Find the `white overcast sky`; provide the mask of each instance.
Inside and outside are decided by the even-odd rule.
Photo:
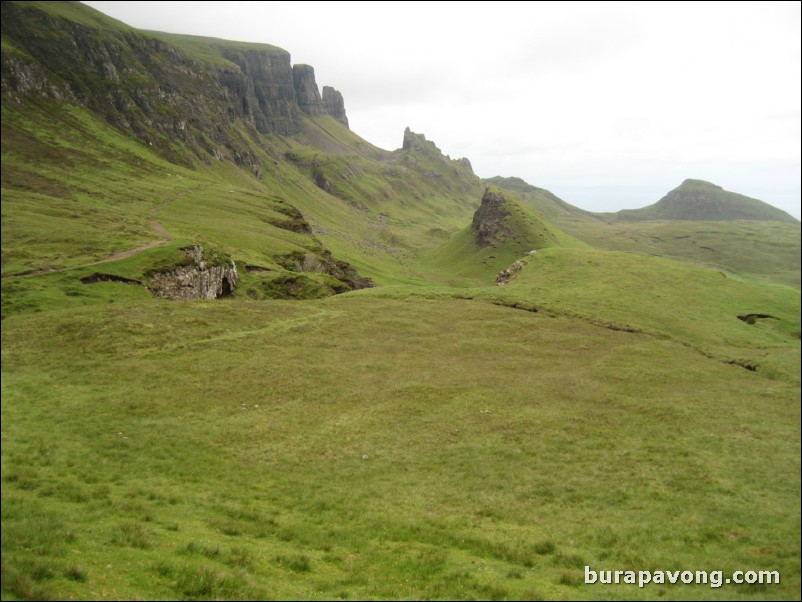
[[[318,86],[330,85],[342,91],[352,131],[386,150],[400,147],[405,126],[424,134],[452,157],[468,156],[478,176],[518,176],[583,208],[604,212],[651,204],[688,177],[709,180],[730,190],[762,199],[800,218],[801,66],[800,2],[586,2],[119,2],[93,1],[85,3],[134,27],[274,44],[290,51],[293,62],[314,65]]]

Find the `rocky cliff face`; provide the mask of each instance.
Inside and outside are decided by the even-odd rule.
[[[427,140],[424,134],[419,134],[411,131],[410,127],[406,127],[404,132],[402,146],[402,150],[415,151],[422,151],[429,150],[436,151],[439,155],[440,151],[432,141]]]
[[[348,120],[345,112],[344,101],[341,93],[329,86],[324,86],[322,96],[318,90],[313,66],[297,64],[293,66],[294,84],[298,105],[303,112],[312,117],[323,115],[330,115],[348,127]]]
[[[347,127],[349,127],[348,119],[346,115],[343,97],[341,93],[335,89],[329,86],[324,86],[322,92],[322,99],[326,114],[330,115]]]
[[[233,261],[223,258],[213,251],[204,252],[203,247],[197,245],[183,250],[189,260],[188,265],[180,266],[168,271],[152,274],[150,278],[150,287],[156,297],[178,300],[216,299],[230,295],[236,287],[238,280],[237,268]]]
[[[303,115],[317,116],[329,113],[347,124],[341,95],[328,92],[328,105],[319,95],[312,68],[301,64],[292,69],[289,52],[267,45],[246,46],[213,39],[140,32],[129,28],[93,27],[91,21],[75,21],[53,15],[31,3],[27,5],[3,1],[0,22],[4,39],[0,77],[3,103],[23,104],[32,98],[81,103],[119,129],[134,136],[170,160],[188,165],[198,158],[205,162],[227,158],[240,165],[254,165],[253,154],[232,131],[239,122],[264,134],[292,135],[301,131]]]
[[[507,229],[504,224],[504,219],[511,214],[505,206],[507,201],[501,193],[486,189],[483,196],[480,206],[474,214],[471,226],[476,238],[477,246],[481,248],[489,246],[495,242]]]
[[[283,51],[273,52],[254,50],[243,51],[235,49],[224,48],[220,50],[224,57],[239,67],[239,69],[221,69],[216,72],[215,79],[224,87],[225,111],[228,115],[243,119],[258,131],[265,134],[273,133],[287,135],[298,133],[301,127],[301,116],[298,105],[289,53]]]
[[[298,64],[293,66],[292,70],[294,81],[295,94],[296,94],[298,105],[303,112],[312,117],[325,114],[325,108],[315,80],[314,69],[311,65]]]

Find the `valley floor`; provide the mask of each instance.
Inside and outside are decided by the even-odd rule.
[[[316,302],[248,301],[118,303],[12,316],[3,321],[2,408],[3,598],[194,599],[344,598],[539,599],[788,599],[798,595],[800,584],[800,393],[798,383],[724,363],[677,341],[594,325],[576,317],[516,310],[477,299],[399,297],[365,291]],[[585,585],[584,566],[597,570],[777,570],[782,578],[780,585],[646,585]]]

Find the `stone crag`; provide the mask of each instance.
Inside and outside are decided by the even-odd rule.
[[[156,297],[178,300],[216,299],[230,295],[236,287],[238,280],[238,275],[236,266],[232,260],[222,257],[214,251],[204,251],[203,247],[196,245],[182,250],[187,256],[189,263],[167,271],[155,272],[150,277],[150,288]]]
[[[316,83],[314,69],[311,65],[295,64],[292,69],[296,97],[298,105],[302,112],[311,117],[330,115],[348,128],[348,120],[345,112],[344,101],[341,93],[329,86],[324,86],[321,94]]]
[[[324,86],[322,90],[322,100],[326,114],[330,115],[336,119],[346,127],[350,126],[346,115],[343,97],[341,93],[332,87],[328,86]]]
[[[475,235],[476,243],[479,248],[490,246],[509,231],[505,226],[504,221],[510,214],[506,207],[506,200],[501,193],[486,189],[483,196],[480,206],[474,214],[471,227]]]
[[[295,64],[292,69],[294,83],[294,87],[298,105],[303,112],[312,117],[323,115],[325,114],[325,107],[315,80],[314,69],[312,66],[303,64]]]

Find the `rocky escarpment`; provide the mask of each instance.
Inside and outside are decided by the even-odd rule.
[[[470,228],[470,232],[477,250],[487,249],[494,252],[492,259],[522,257],[527,256],[539,249],[567,245],[574,245],[577,241],[561,232],[542,217],[538,211],[526,205],[513,194],[495,187],[487,187],[484,193],[479,207],[474,214]]]
[[[330,115],[348,127],[348,120],[345,112],[344,101],[341,93],[329,86],[324,86],[322,97],[319,91],[315,78],[314,68],[310,65],[296,64],[292,69],[296,97],[298,105],[303,113],[312,117],[324,115]]]
[[[263,134],[293,135],[301,131],[304,116],[329,114],[346,123],[344,104],[336,91],[327,93],[328,104],[319,95],[312,67],[300,66],[294,71],[288,52],[269,45],[229,43],[223,40],[138,31],[116,22],[109,28],[107,18],[87,6],[77,4],[69,8],[82,16],[74,21],[49,8],[49,3],[27,3],[3,2],[1,20],[3,44],[0,78],[3,104],[22,106],[32,100],[82,104],[125,133],[132,135],[170,160],[189,165],[195,160],[229,159],[240,165],[258,167],[255,154],[235,132],[240,123]]]
[[[217,89],[223,104],[224,114],[244,121],[262,134],[272,133],[290,135],[300,132],[302,117],[298,103],[289,53],[280,49],[260,50],[243,50],[218,45],[219,52],[239,69],[220,67],[210,75],[212,86],[209,91]],[[224,90],[218,90],[221,84]]]
[[[182,249],[187,258],[187,263],[166,271],[160,271],[150,274],[150,288],[156,297],[178,300],[216,299],[230,295],[236,287],[238,280],[237,268],[232,260],[214,251],[206,250],[198,245]]]
[[[292,69],[295,92],[297,99],[298,105],[303,112],[312,117],[325,114],[325,108],[315,80],[314,69],[312,66],[303,64],[295,64]]]
[[[492,191],[489,187],[484,193],[480,206],[474,214],[471,227],[475,235],[476,244],[480,248],[489,246],[501,238],[504,233],[508,233],[509,229],[504,225],[504,219],[511,214],[506,206],[507,201],[501,192]]]
[[[346,115],[343,97],[341,93],[335,89],[329,86],[324,86],[322,90],[322,99],[326,114],[330,115],[347,127],[349,127],[348,119]]]

